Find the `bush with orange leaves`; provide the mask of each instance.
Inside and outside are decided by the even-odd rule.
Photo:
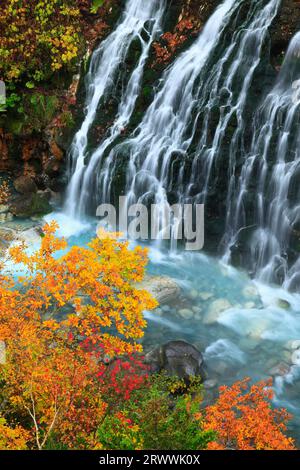
[[[87,248],[73,247],[68,250],[66,241],[55,237],[56,223],[45,225],[40,248],[32,254],[28,254],[24,246],[14,246],[9,252],[14,263],[22,263],[27,270],[26,275],[15,280],[14,276],[3,271],[0,275],[0,340],[4,342],[6,349],[6,359],[0,366],[0,398],[2,411],[11,418],[11,422],[21,422],[29,433],[28,448],[48,448],[52,440],[67,448],[93,448],[97,429],[106,412],[109,412],[106,396],[115,385],[117,395],[120,385],[113,376],[114,382],[107,380],[108,368],[105,361],[142,351],[139,342],[145,326],[143,310],[155,307],[156,303],[147,292],[134,288],[135,282],[142,280],[147,259],[147,251],[139,247],[129,251],[127,242],[119,242],[114,236],[94,239]]]
[[[285,436],[284,433],[287,429],[286,424],[291,416],[283,409],[273,409],[271,403],[273,396],[273,392],[271,388],[272,380],[265,381],[249,386],[250,379],[246,378],[237,382],[230,387],[224,386],[220,388],[220,395],[215,404],[206,408],[206,416],[204,428],[215,431],[218,437],[216,441],[209,443],[208,449],[213,450],[233,449],[244,450],[291,450],[295,449],[293,439]]]
[[[14,428],[10,428],[7,424],[6,420],[0,416],[0,450],[26,450],[26,443],[29,438],[29,433],[24,429],[20,426],[15,426]]]

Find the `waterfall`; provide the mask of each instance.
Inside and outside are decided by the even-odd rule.
[[[298,93],[300,73],[300,32],[292,39],[275,85],[266,97],[257,112],[254,121],[254,132],[251,150],[244,162],[238,182],[236,194],[232,194],[227,223],[228,248],[227,252],[230,258],[230,251],[238,241],[240,234],[247,225],[253,224],[254,230],[248,242],[250,247],[250,269],[264,282],[278,282],[289,288],[299,288],[300,283],[299,272],[300,263],[298,255],[295,254],[293,266],[289,268],[288,262],[290,239],[293,230],[300,220],[299,190],[296,185],[300,172],[300,135],[299,131],[300,103]],[[248,206],[251,199],[252,206]],[[253,211],[253,217],[249,219]]]
[[[86,213],[89,196],[92,191],[93,179],[97,165],[104,152],[124,130],[134,110],[136,100],[138,96],[144,68],[151,44],[160,29],[160,25],[165,8],[165,0],[127,0],[125,10],[119,23],[114,31],[100,45],[93,54],[86,80],[87,94],[85,108],[85,116],[81,127],[75,136],[70,151],[69,160],[71,178],[67,190],[65,206],[65,212],[72,217],[81,217]],[[88,135],[96,117],[101,99],[113,91],[120,69],[126,58],[130,47],[137,39],[141,44],[141,53],[138,61],[124,88],[115,120],[108,132],[107,138],[103,140],[99,147],[90,155],[88,149]]]
[[[156,214],[158,226],[162,227],[162,237],[169,221],[165,208],[170,199],[175,202],[205,202],[209,187],[212,182],[211,173],[215,160],[221,156],[224,138],[233,118],[238,122],[231,141],[228,164],[229,186],[233,177],[237,154],[243,149],[244,113],[249,89],[260,60],[268,29],[277,13],[280,0],[263,0],[246,2],[242,0],[225,0],[215,11],[207,22],[195,43],[185,52],[181,54],[163,76],[153,101],[131,138],[112,149],[100,172],[101,180],[102,199],[110,200],[113,175],[125,150],[130,156],[126,177],[127,177],[126,191],[128,204],[139,203],[154,203],[162,209]],[[212,136],[211,117],[217,106],[221,110]],[[230,25],[235,27],[233,36],[229,29]]]
[[[126,176],[126,193],[128,206],[135,203],[154,203],[160,208],[156,215],[158,227],[161,227],[162,237],[169,221],[166,216],[165,207],[168,203],[167,192],[170,187],[172,178],[171,166],[172,162],[172,155],[180,153],[183,158],[191,143],[193,131],[188,136],[188,129],[191,125],[192,113],[195,108],[201,86],[196,83],[208,59],[215,49],[230,18],[236,11],[237,6],[242,2],[235,0],[225,0],[216,10],[210,18],[196,41],[187,51],[181,54],[171,67],[167,69],[163,76],[153,101],[143,117],[142,121],[131,137],[124,142],[112,149],[101,171],[102,179],[102,197],[108,201],[111,197],[110,193],[114,173],[124,149],[130,156]],[[178,185],[177,198],[176,202],[180,201],[180,184],[177,180]]]
[[[116,29],[93,54],[86,81],[87,85],[86,111],[84,120],[74,139],[70,153],[71,178],[68,188],[65,209],[69,215],[81,218],[102,202],[114,202],[114,194],[125,192],[128,205],[137,203],[154,204],[160,209],[155,215],[163,237],[166,229],[175,231],[179,221],[170,221],[165,209],[175,203],[214,203],[221,182],[225,224],[224,234],[221,245],[225,252],[224,259],[229,262],[238,244],[246,244],[249,253],[248,268],[264,281],[282,283],[290,289],[300,282],[298,273],[300,261],[297,253],[290,250],[290,238],[300,231],[298,192],[296,184],[299,168],[299,136],[297,131],[300,111],[293,86],[299,70],[299,35],[295,36],[291,43],[276,83],[266,95],[253,117],[252,96],[268,45],[270,27],[278,12],[282,0],[225,0],[217,7],[192,45],[166,69],[154,90],[154,96],[140,123],[128,138],[124,138],[122,132],[129,123],[134,111],[151,45],[160,30],[165,1],[128,0],[125,11]],[[95,121],[103,97],[112,93],[130,47],[137,38],[141,45],[141,53],[123,89],[114,121],[98,146],[92,152],[89,147],[89,133]],[[125,182],[121,189],[115,186],[121,170]],[[245,243],[245,232],[249,235]]]

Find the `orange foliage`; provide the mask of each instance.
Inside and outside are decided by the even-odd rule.
[[[92,241],[87,248],[73,247],[59,256],[55,256],[58,250],[67,250],[66,240],[55,238],[56,224],[52,223],[44,227],[44,233],[39,250],[29,255],[24,246],[16,246],[9,250],[14,263],[23,263],[29,272],[17,281],[10,275],[0,275],[0,339],[6,343],[6,363],[0,366],[0,377],[4,384],[3,394],[17,415],[32,421],[32,434],[39,449],[44,448],[53,433],[68,448],[86,448],[94,445],[93,437],[107,409],[107,405],[103,396],[103,385],[100,379],[106,368],[105,359],[142,350],[137,341],[142,337],[145,324],[143,310],[155,307],[156,303],[147,292],[137,290],[133,284],[142,280],[147,259],[147,251],[139,247],[130,252],[127,242],[118,242],[115,237],[98,238]]]
[[[26,450],[26,443],[29,438],[29,433],[20,426],[16,426],[15,428],[10,428],[7,424],[5,419],[0,417],[0,450]]]
[[[260,382],[249,387],[249,377],[243,380],[237,382],[230,387],[224,386],[220,387],[220,396],[215,404],[206,408],[205,429],[215,431],[218,437],[216,441],[209,444],[207,449],[214,450],[219,450],[231,448],[241,450],[290,450],[295,449],[293,439],[286,437],[283,433],[286,429],[286,423],[290,419],[290,415],[283,409],[276,410],[272,408],[270,401],[273,397],[273,393],[271,389],[272,381]]]
[[[184,44],[188,37],[188,33],[194,30],[194,26],[193,22],[189,19],[183,19],[177,24],[173,33],[167,32],[161,36],[163,45],[157,42],[156,41],[153,45],[156,57],[156,63],[164,63],[168,62],[179,47]]]

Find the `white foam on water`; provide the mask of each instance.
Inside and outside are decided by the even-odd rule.
[[[82,222],[72,217],[60,212],[53,212],[44,217],[44,221],[48,223],[55,221],[59,226],[59,227],[56,233],[58,235],[56,236],[68,238],[72,236],[77,236],[81,234],[90,230],[92,225],[86,222]]]
[[[232,363],[236,363],[245,364],[246,362],[246,354],[240,349],[231,341],[227,339],[219,339],[214,342],[206,348],[205,353],[204,351],[204,356],[206,360],[213,359],[220,359],[228,361]]]

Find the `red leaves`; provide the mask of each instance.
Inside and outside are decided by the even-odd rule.
[[[173,33],[167,32],[161,36],[161,41],[153,44],[154,49],[156,58],[156,63],[160,64],[169,62],[179,47],[185,43],[188,38],[189,34],[197,29],[194,24],[192,18],[184,18],[177,24]]]
[[[8,361],[1,367],[2,377],[6,385],[7,402],[15,411],[33,422],[36,445],[39,449],[44,448],[51,433],[70,448],[91,447],[91,436],[97,429],[107,409],[107,403],[113,396],[123,400],[129,399],[132,391],[144,382],[145,370],[139,358],[120,359],[125,354],[131,354],[142,349],[137,340],[142,336],[145,323],[143,316],[144,309],[150,309],[157,304],[149,294],[136,289],[134,283],[142,278],[147,260],[147,251],[140,249],[129,251],[127,243],[120,242],[113,236],[103,239],[96,239],[86,248],[73,247],[58,258],[56,252],[67,248],[66,241],[55,236],[57,226],[55,222],[45,225],[40,249],[28,256],[23,246],[15,246],[10,253],[13,261],[22,263],[31,274],[19,279],[17,286],[12,276],[0,277],[0,339],[5,341]]]
[[[270,401],[273,397],[273,392],[271,388],[272,382],[271,380],[259,383],[249,386],[250,378],[245,378],[244,380],[237,382],[230,387],[224,386],[220,387],[220,396],[216,403],[206,409],[205,429],[215,431],[218,437],[216,442],[209,443],[209,449],[214,450],[226,449],[230,448],[242,450],[290,450],[295,448],[293,440],[282,433],[286,430],[286,424],[291,417],[284,409],[278,410],[274,410],[271,405]]]

